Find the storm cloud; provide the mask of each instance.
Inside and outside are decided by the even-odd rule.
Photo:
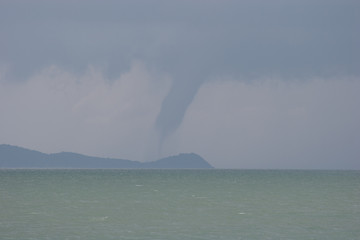
[[[313,87],[319,92],[311,98],[328,96],[328,90],[335,91],[334,82],[356,88],[360,73],[360,5],[358,1],[347,0],[301,1],[167,1],[156,0],[152,1],[18,1],[0,1],[0,56],[1,126],[2,132],[0,142],[22,145],[44,151],[69,150],[92,154],[134,158],[145,161],[162,155],[173,154],[189,149],[188,145],[179,142],[196,140],[191,151],[198,152],[212,158],[213,165],[231,167],[271,167],[271,162],[242,165],[234,160],[224,161],[204,149],[211,139],[185,134],[200,117],[193,112],[200,100],[215,104],[207,94],[209,86],[213,86],[212,95],[219,90],[225,99],[232,89],[226,87],[231,81],[237,90],[233,102],[226,104],[218,110],[241,113],[245,108],[234,108],[235,105],[252,104],[238,96],[247,93],[240,90],[239,86],[251,92],[251,86],[265,79],[275,79],[290,88],[280,94],[279,99],[270,109],[262,108],[263,114],[271,110],[281,123],[290,120],[273,109],[289,101],[305,101],[308,93],[292,99],[292,88]],[[333,114],[357,120],[357,109],[346,111],[336,107]],[[68,137],[79,140],[67,144],[65,136],[60,137],[62,132],[55,129],[73,129]],[[345,125],[338,130],[346,134],[360,131],[355,125]],[[96,123],[103,122],[103,132],[85,126],[82,121]],[[277,89],[265,84],[253,94],[259,98],[265,87],[277,93]],[[356,157],[359,153],[344,146],[338,139],[339,153],[346,149]],[[315,79],[321,79],[323,88],[319,89],[311,83]],[[223,123],[206,131],[225,131]],[[234,148],[227,153],[233,159],[240,155]],[[331,97],[320,106],[324,108],[335,103]],[[349,98],[342,92],[349,103],[360,101],[355,95]],[[204,116],[216,114],[210,106],[207,112],[199,110]],[[66,90],[54,86],[55,82],[67,86]],[[26,131],[33,142],[20,135]],[[62,120],[49,119],[48,112]],[[46,137],[59,140],[50,141],[40,140]],[[241,129],[241,125],[233,125],[235,131]],[[305,141],[299,141],[306,152]],[[74,115],[76,111],[82,111],[84,115]],[[283,166],[303,166],[289,163]],[[315,123],[308,126],[319,129]],[[287,128],[279,130],[280,136]],[[327,156],[319,154],[319,160]],[[236,140],[229,137],[229,143]]]

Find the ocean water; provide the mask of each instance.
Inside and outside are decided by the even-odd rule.
[[[261,240],[300,239],[333,240],[360,239],[360,171],[317,171],[273,170],[213,170],[0,170],[0,239],[37,239],[84,239],[88,240],[127,239],[182,239],[237,239]]]

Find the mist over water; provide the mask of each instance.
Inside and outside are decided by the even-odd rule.
[[[317,239],[321,240],[358,239],[360,219],[360,171],[302,171],[270,170],[0,170],[0,231],[2,239],[137,239],[255,239]]]

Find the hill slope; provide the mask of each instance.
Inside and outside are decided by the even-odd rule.
[[[80,154],[68,152],[64,152],[51,154],[46,154],[41,152],[10,145],[2,144],[0,147],[0,168],[163,168],[178,168],[176,169],[183,168],[187,169],[198,168],[214,168],[199,155],[193,153],[187,154],[181,154],[157,160],[157,161],[141,163],[141,162],[122,159],[106,158],[88,156]]]

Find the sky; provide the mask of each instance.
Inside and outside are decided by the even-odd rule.
[[[348,0],[246,0],[242,1],[188,0],[141,0],[105,1],[36,0],[30,1],[0,0],[0,143],[20,146],[48,153],[68,151],[97,156],[121,158],[145,162],[180,153],[193,152],[200,155],[216,168],[307,169],[360,169],[360,21],[360,2]]]

